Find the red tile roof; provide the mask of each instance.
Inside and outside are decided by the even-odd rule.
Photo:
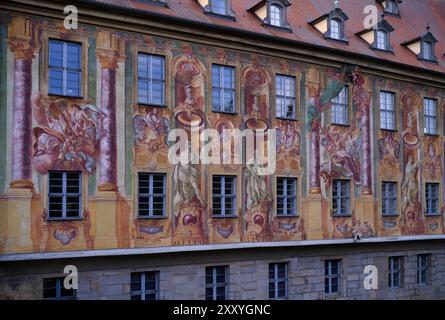
[[[445,73],[445,0],[404,0],[399,6],[401,17],[388,16],[384,17],[395,29],[390,39],[394,54],[374,50],[356,34],[364,29],[363,22],[365,15],[362,11],[366,5],[375,4],[379,10],[379,17],[383,7],[374,0],[340,0],[340,7],[349,17],[345,30],[349,44],[324,39],[323,35],[307,23],[333,10],[332,0],[289,0],[293,4],[287,8],[287,19],[293,32],[277,29],[262,25],[258,18],[247,10],[262,0],[232,0],[232,8],[235,13],[236,21],[203,13],[203,9],[196,0],[167,0],[168,7],[156,5],[149,1],[121,0],[93,0],[96,2],[156,13],[203,23],[228,27],[275,37],[309,43],[316,45],[357,53],[381,59]],[[429,22],[431,26],[431,31],[437,39],[436,52],[438,64],[421,61],[408,49],[401,44],[418,37],[426,32],[426,27]]]

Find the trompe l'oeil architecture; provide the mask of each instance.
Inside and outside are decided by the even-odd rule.
[[[444,208],[445,42],[445,6],[441,1],[389,0],[329,1],[251,0],[247,1],[211,0],[156,1],[152,0],[43,1],[7,0],[0,3],[0,269],[0,298],[84,298],[149,299],[194,298],[259,299],[276,298],[301,299],[338,298],[443,298],[445,294]],[[276,129],[276,156],[276,171],[263,177],[255,164],[172,165],[169,160],[169,132],[181,128],[191,140],[191,122],[198,123],[198,130],[214,129],[222,146],[229,143],[221,137],[224,130]],[[78,266],[80,287],[77,292],[65,292],[60,281],[66,264]],[[363,289],[363,267],[374,264],[379,268],[378,290]],[[72,4],[78,12],[77,29],[66,29],[64,7]],[[369,28],[363,9],[368,5],[375,7],[377,23]],[[193,290],[177,288],[179,283]]]

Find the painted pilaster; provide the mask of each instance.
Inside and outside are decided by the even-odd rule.
[[[14,57],[13,101],[12,112],[13,113],[12,126],[11,175],[11,179],[10,188],[33,189],[34,187],[32,180],[32,110],[31,106],[32,72],[32,60],[34,56],[34,50],[32,42],[32,28],[30,19],[22,17],[14,17],[8,27],[8,46]]]

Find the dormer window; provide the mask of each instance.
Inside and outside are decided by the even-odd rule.
[[[336,19],[332,19],[330,22],[330,34],[331,38],[338,40],[340,40],[341,36],[341,23],[340,21]]]
[[[371,29],[364,30],[356,34],[359,36],[365,41],[370,44],[373,49],[385,51],[392,52],[392,48],[390,42],[390,33],[395,29],[384,19],[384,15],[382,15],[382,20],[373,28],[375,29],[369,28]]]
[[[435,54],[435,45],[438,41],[430,31],[429,32],[430,28],[428,24],[427,28],[427,32],[421,36],[415,39],[402,44],[402,45],[406,47],[415,54],[416,54],[418,59],[431,62],[437,62]]]
[[[340,8],[336,7],[336,8],[327,14],[324,15],[309,23],[311,25],[324,35],[326,39],[331,39],[340,41],[347,42],[344,30],[345,28],[345,23],[349,18]]]
[[[377,30],[376,33],[376,48],[382,50],[387,50],[388,46],[388,36],[386,31],[382,30]]]
[[[204,8],[204,12],[207,14],[212,14],[217,16],[231,18],[231,19],[235,19],[235,14],[232,9],[231,6],[231,0],[197,0],[200,5]]]
[[[283,18],[282,20],[283,12],[283,8],[280,6],[276,4],[274,4],[270,6],[270,24],[274,26],[282,27],[283,23]]]
[[[286,0],[262,0],[253,7],[248,10],[256,15],[263,23],[264,25],[268,25],[274,27],[288,29],[290,32],[290,27],[287,21],[286,16],[286,8],[292,4]]]
[[[400,4],[401,0],[377,0],[383,7],[385,15],[386,14],[396,16],[400,16],[399,6],[399,2]]]
[[[212,0],[210,1],[211,7],[211,12],[216,14],[225,15],[227,14],[227,0]]]

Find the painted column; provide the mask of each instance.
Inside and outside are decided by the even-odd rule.
[[[315,122],[312,126],[309,136],[309,194],[321,194],[320,173],[320,121],[315,119]],[[319,71],[314,68],[309,68],[307,75],[307,89],[309,104],[317,106],[319,105],[319,88],[320,84]]]
[[[118,60],[120,57],[118,50],[118,40],[115,33],[103,32],[99,32],[97,44],[97,53],[99,61],[101,65],[101,110],[104,114],[104,118],[102,122],[103,137],[101,138],[100,145],[99,191],[118,191],[117,180],[117,162],[116,127],[116,71],[118,67]]]
[[[33,189],[32,174],[32,109],[31,105],[32,75],[32,60],[34,56],[34,52],[31,43],[31,38],[32,31],[30,21],[22,17],[14,17],[8,29],[9,41],[9,48],[14,55],[14,69],[13,90],[12,143],[11,179],[10,188],[16,188]]]
[[[362,190],[363,195],[372,195],[372,170],[371,147],[370,124],[370,110],[369,103],[366,103],[363,107],[361,123],[363,133],[362,140],[363,163]]]

